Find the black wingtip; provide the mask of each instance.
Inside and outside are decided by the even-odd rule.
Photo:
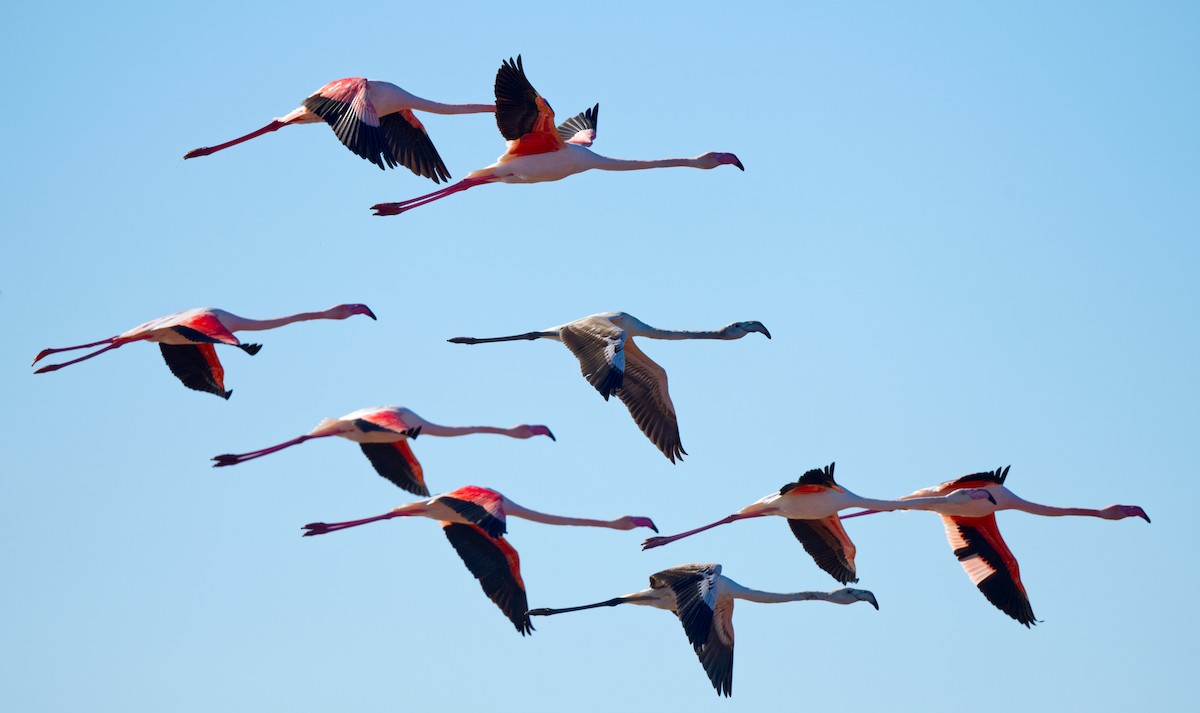
[[[231,390],[226,390],[222,395],[225,400],[229,400],[232,395],[233,391]]]

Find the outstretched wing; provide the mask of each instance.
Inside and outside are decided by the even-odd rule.
[[[676,613],[682,624],[689,641],[697,652],[709,641],[717,598],[717,582],[721,572],[721,566],[717,564],[689,564],[675,567],[650,575],[651,588],[670,588],[675,596]]]
[[[732,682],[734,643],[734,632],[732,622],[734,599],[726,598],[718,602],[713,615],[711,632],[706,643],[696,652],[717,693],[730,698],[732,691]]]
[[[194,345],[172,345],[160,343],[159,347],[165,362],[175,376],[186,386],[191,389],[211,393],[227,399],[233,394],[231,390],[225,390],[223,382],[224,370],[218,359],[214,346],[210,343]]]
[[[560,330],[560,340],[579,360],[582,374],[600,393],[607,401],[610,395],[622,387],[626,364],[624,350],[627,339],[625,331],[606,320],[586,318],[563,326]]]
[[[364,78],[346,78],[329,83],[307,98],[302,104],[305,108],[328,123],[340,141],[352,152],[383,169],[403,165],[418,175],[432,179],[435,183],[449,179],[449,174],[423,126],[408,109],[381,118],[368,98],[368,81]]]
[[[787,519],[792,532],[821,569],[827,572],[842,584],[858,582],[854,560],[856,549],[844,529],[838,517],[834,515],[820,520]]]
[[[1025,590],[1021,582],[1018,563],[999,533],[994,514],[979,518],[942,516],[948,539],[955,555],[971,580],[993,605],[1027,627],[1037,623]]]
[[[501,610],[523,636],[534,631],[529,619],[527,598],[519,568],[519,558],[515,550],[502,537],[490,537],[480,528],[474,525],[443,523],[444,533],[472,574],[479,582],[484,592]]]
[[[558,150],[564,145],[554,124],[554,113],[551,107],[532,86],[524,73],[522,59],[519,55],[515,61],[511,59],[503,63],[496,76],[495,85],[497,127],[504,138],[511,142],[507,152],[512,155],[527,155]]]
[[[490,537],[499,537],[506,533],[506,517],[503,506],[503,496],[496,491],[476,486],[465,486],[437,497],[436,501],[445,505],[470,522],[480,527]]]
[[[616,394],[627,407],[638,426],[649,439],[672,463],[686,455],[681,443],[676,413],[668,393],[666,372],[639,349],[632,338],[625,341],[625,376]]]
[[[424,127],[411,110],[406,109],[380,118],[380,127],[384,135],[391,156],[399,163],[410,169],[414,174],[428,178],[437,183],[450,180],[450,174]]]
[[[430,492],[423,478],[423,470],[408,444],[407,440],[400,440],[389,443],[359,443],[361,449],[370,461],[377,473],[402,489],[421,496],[429,496]]]
[[[214,314],[206,311],[202,311],[180,319],[168,328],[194,343],[203,344],[221,343],[240,347],[240,342],[235,335],[226,328]]]
[[[598,102],[594,107],[571,118],[559,125],[557,129],[559,136],[564,142],[590,147],[595,140],[597,135],[598,107]]]

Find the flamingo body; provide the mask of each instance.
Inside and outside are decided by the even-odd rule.
[[[451,177],[415,110],[442,114],[491,113],[496,107],[486,104],[444,104],[423,99],[391,83],[357,77],[336,80],[325,85],[308,97],[300,107],[254,132],[217,146],[194,149],[185,155],[185,159],[205,156],[289,125],[327,122],[340,141],[351,151],[382,169],[403,165],[414,173],[439,183]]]
[[[50,354],[102,345],[107,345],[97,351],[67,362],[40,367],[35,373],[47,373],[91,358],[129,343],[143,341],[158,343],[164,360],[172,372],[187,388],[215,394],[227,399],[233,394],[224,388],[224,371],[214,347],[215,343],[236,346],[252,356],[261,350],[260,344],[244,344],[234,335],[234,331],[270,329],[294,322],[318,319],[344,319],[355,314],[363,314],[376,319],[370,309],[360,304],[342,304],[321,312],[297,314],[270,320],[256,320],[244,318],[220,309],[208,307],[183,311],[146,322],[111,338],[92,343],[70,347],[45,349],[34,358],[34,364]]]
[[[372,207],[376,215],[396,215],[478,185],[489,183],[534,183],[554,181],[588,170],[636,170],[671,167],[714,168],[721,165],[734,165],[744,171],[741,161],[731,153],[710,152],[694,158],[685,158],[638,161],[608,158],[588,150],[596,138],[598,122],[598,105],[556,126],[554,113],[550,105],[533,87],[524,73],[522,58],[503,62],[496,75],[495,86],[497,127],[507,142],[506,150],[494,164],[472,172],[459,183],[407,201],[378,204]]]
[[[398,507],[382,515],[340,523],[311,523],[304,526],[304,536],[315,536],[392,518],[416,516],[440,521],[447,537],[485,592],[524,636],[534,630],[529,621],[527,600],[517,551],[502,537],[507,533],[507,515],[511,515],[547,524],[599,527],[622,530],[644,527],[655,529],[653,522],[647,517],[625,516],[612,520],[597,520],[550,515],[525,508],[492,489],[469,485],[444,494]]]
[[[529,611],[530,616],[552,615],[593,608],[632,604],[667,610],[676,614],[692,647],[718,695],[732,696],[734,637],[732,618],[735,600],[741,599],[763,603],[816,600],[842,604],[866,601],[878,609],[878,603],[870,591],[846,588],[830,592],[771,593],[747,588],[724,576],[720,564],[697,563],[676,566],[650,576],[650,588],[594,604],[560,609],[541,608]]]
[[[494,338],[455,337],[447,341],[452,343],[473,344],[507,341],[549,339],[564,344],[579,360],[582,376],[607,400],[614,394],[626,405],[639,428],[672,463],[686,455],[681,443],[676,413],[668,392],[666,371],[643,353],[633,340],[635,336],[667,340],[696,339],[735,340],[755,331],[771,339],[770,333],[761,322],[753,321],[732,323],[717,331],[693,331],[657,329],[624,312],[610,312],[593,315],[541,331]]]
[[[476,433],[492,433],[522,439],[543,435],[554,439],[552,432],[545,426],[524,424],[509,428],[482,426],[454,427],[444,426],[425,420],[410,409],[398,406],[383,406],[360,409],[336,419],[324,418],[308,433],[288,441],[262,449],[241,454],[224,454],[214,457],[214,467],[230,466],[261,457],[312,439],[337,436],[358,443],[378,474],[402,489],[423,496],[430,494],[423,475],[423,468],[408,444],[408,439],[414,439],[420,434],[439,436],[458,436]]]
[[[972,474],[917,491],[900,499],[905,500],[950,495],[967,489],[982,490],[991,494],[992,498],[968,501],[958,500],[939,510],[947,536],[953,552],[971,581],[995,607],[1028,628],[1037,623],[1025,588],[1021,579],[1018,562],[1003,539],[997,525],[995,513],[1002,510],[1018,510],[1043,516],[1087,516],[1113,520],[1139,516],[1149,522],[1149,517],[1140,506],[1114,505],[1102,509],[1064,508],[1042,505],[1022,499],[1004,485],[1010,467]],[[878,512],[868,510],[843,517],[848,518]]]

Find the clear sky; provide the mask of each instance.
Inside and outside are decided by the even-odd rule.
[[[1200,15],[1194,3],[895,3],[629,4],[315,3],[14,4],[3,9],[5,258],[0,264],[0,439],[4,453],[0,489],[0,709],[18,711],[529,710],[683,709],[1008,710],[1190,708],[1197,660],[1196,556],[1200,157]],[[738,603],[734,699],[718,701],[673,616],[633,606],[539,620],[524,640],[483,595],[433,522],[415,518],[302,540],[301,524],[371,516],[414,498],[379,478],[353,444],[321,440],[236,468],[212,470],[210,456],[259,448],[308,431],[320,418],[391,402],[447,425],[547,423],[559,439],[421,438],[414,446],[435,493],[470,483],[494,487],[527,507],[574,516],[652,515],[666,533],[712,521],[833,460],[841,483],[864,496],[892,497],[963,474],[1013,464],[1008,484],[1026,499],[1066,506],[1143,505],[1155,522],[998,516],[1042,624],[1029,631],[989,606],[955,563],[936,516],[910,512],[848,522],[863,586],[883,607]],[[630,159],[735,151],[747,169],[593,172],[548,185],[482,187],[396,218],[372,218],[369,205],[421,195],[434,187],[404,170],[382,172],[345,151],[326,126],[293,127],[211,157],[183,162],[186,150],[230,139],[287,112],[326,81],[354,75],[389,80],[432,100],[488,103],[500,60],[522,52],[529,79],[565,118],[600,102],[599,153]],[[737,524],[643,554],[642,533],[510,524],[532,606],[570,606],[639,590],[650,573],[682,562],[717,561],[742,585],[780,591],[836,588],[776,518]],[[712,330],[735,320],[763,320],[775,337],[726,342],[642,342],[669,374],[688,460],[673,467],[647,442],[618,402],[606,403],[583,381],[569,352],[550,342],[458,347],[446,338],[518,333],[620,309],[658,327]],[[28,363],[41,348],[98,340],[172,311],[209,305],[257,318],[325,308],[339,302],[367,302],[380,318],[303,324],[258,334],[259,356],[223,349],[230,402],[182,388],[151,345],[134,345],[52,375],[32,376]],[[504,147],[489,115],[424,118],[454,177],[491,163]]]

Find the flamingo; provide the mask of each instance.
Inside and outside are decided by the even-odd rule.
[[[544,616],[595,608],[632,604],[668,610],[677,615],[691,644],[718,695],[731,696],[734,643],[732,617],[735,598],[764,604],[797,601],[825,601],[842,605],[865,601],[880,609],[875,597],[870,591],[848,588],[827,592],[812,591],[791,593],[774,593],[750,589],[721,574],[722,565],[697,563],[678,565],[650,576],[650,588],[597,603],[561,609],[541,608],[528,611],[529,616]]]
[[[843,584],[858,581],[854,559],[856,550],[837,517],[838,511],[853,507],[874,508],[879,511],[900,509],[943,510],[950,505],[993,497],[984,489],[966,489],[944,495],[907,500],[878,500],[860,497],[841,487],[834,480],[835,463],[821,469],[810,469],[794,483],[788,483],[777,492],[766,496],[736,513],[704,526],[671,536],[648,538],[643,544],[643,550],[662,546],[718,526],[744,519],[773,515],[785,517],[794,535],[818,566]]]
[[[214,457],[214,467],[230,466],[258,458],[313,439],[338,436],[358,443],[378,474],[404,490],[423,496],[431,495],[423,478],[423,469],[407,443],[408,438],[415,439],[419,434],[450,437],[479,433],[498,434],[520,439],[541,435],[556,440],[549,428],[543,425],[520,425],[509,428],[482,426],[450,427],[429,422],[407,408],[395,406],[361,408],[338,419],[324,418],[307,434],[270,447],[242,454],[225,454]]]
[[[596,527],[623,530],[645,527],[658,531],[650,517],[623,516],[614,520],[599,520],[558,516],[535,511],[521,506],[494,490],[476,486],[464,486],[448,493],[400,506],[383,515],[342,523],[312,523],[304,526],[304,537],[324,534],[372,522],[398,517],[420,516],[440,521],[447,537],[471,572],[479,581],[484,591],[509,619],[523,636],[534,631],[527,614],[528,603],[520,571],[518,554],[503,537],[507,530],[507,515],[552,525]]]
[[[900,501],[950,495],[968,489],[982,490],[991,494],[991,498],[958,502],[939,511],[953,552],[972,582],[995,607],[1028,628],[1037,623],[1020,576],[1018,563],[1001,536],[995,520],[995,512],[1002,510],[1017,510],[1042,516],[1084,516],[1115,520],[1139,516],[1149,523],[1150,519],[1141,506],[1112,505],[1102,509],[1064,508],[1038,504],[1019,498],[1004,485],[1010,466],[995,471],[970,474],[902,497]],[[883,509],[870,509],[862,512],[845,515],[842,519],[877,513]]]
[[[673,463],[687,453],[681,444],[676,414],[668,392],[666,372],[639,349],[633,340],[634,336],[670,340],[699,339],[736,340],[756,331],[772,338],[766,327],[759,321],[735,322],[715,331],[693,331],[657,329],[624,312],[610,312],[590,316],[559,326],[540,331],[495,338],[458,337],[447,340],[452,343],[473,344],[546,338],[563,343],[579,360],[583,376],[607,400],[613,393],[626,405],[638,426],[651,442]]]
[[[414,110],[440,114],[492,113],[496,110],[493,104],[445,104],[420,98],[391,83],[363,78],[345,78],[328,83],[308,97],[299,108],[251,133],[215,146],[194,149],[185,154],[184,159],[206,156],[289,125],[326,122],[332,127],[337,137],[350,151],[383,169],[403,165],[417,175],[429,178],[436,183],[449,179],[450,175],[423,125],[414,114]]]
[[[734,154],[712,152],[693,158],[650,160],[626,160],[604,157],[589,150],[597,135],[598,104],[555,127],[555,114],[549,104],[531,85],[524,72],[522,60],[519,55],[514,63],[511,58],[502,64],[496,75],[495,86],[497,127],[508,143],[505,153],[492,165],[472,172],[462,181],[429,194],[401,202],[381,203],[372,207],[376,216],[395,215],[479,185],[496,182],[507,183],[534,183],[556,181],[590,169],[621,171],[671,167],[687,167],[709,169],[728,164],[744,170],[744,166]]]
[[[223,310],[209,307],[183,311],[144,323],[117,336],[91,343],[69,347],[44,349],[33,360],[34,365],[49,354],[106,345],[93,353],[59,364],[44,366],[33,372],[37,374],[51,372],[94,357],[132,342],[143,341],[157,342],[167,366],[188,388],[230,398],[232,391],[224,388],[224,371],[213,346],[219,343],[238,347],[250,355],[256,355],[263,348],[258,344],[244,344],[232,333],[238,331],[258,331],[276,328],[293,322],[324,319],[341,320],[360,313],[376,320],[372,311],[363,304],[341,304],[319,312],[300,313],[274,319],[260,320],[246,319]]]

